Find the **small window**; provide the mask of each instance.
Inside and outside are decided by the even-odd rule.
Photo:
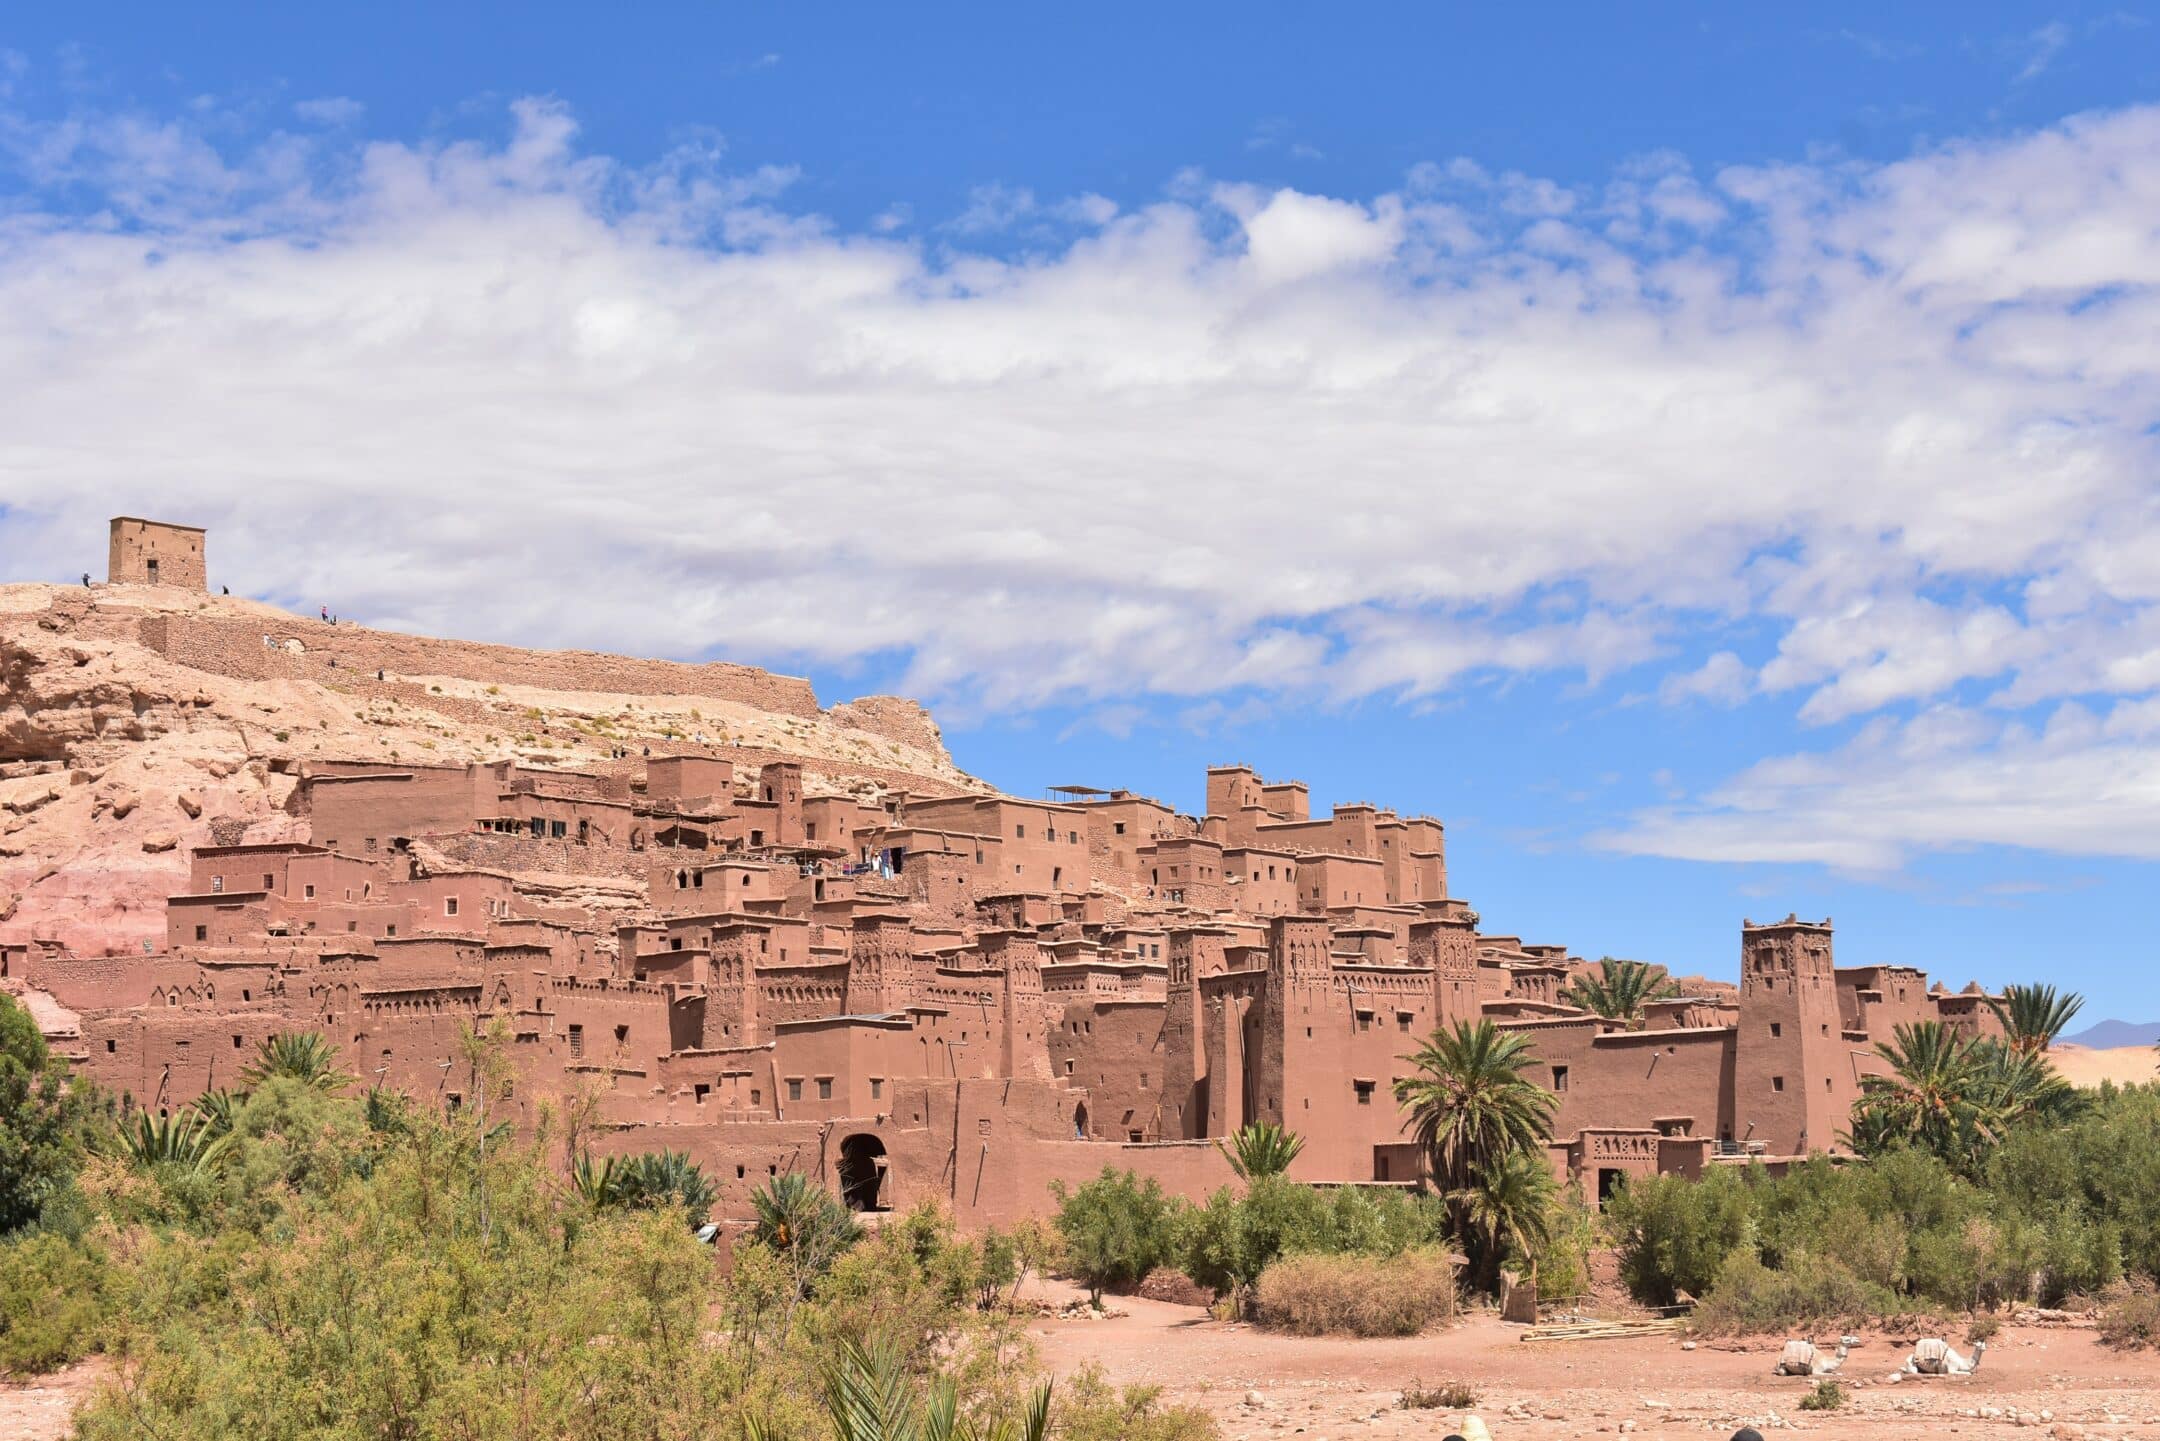
[[[787,1096],[789,1100],[801,1100],[803,1092],[803,1081],[798,1078],[791,1078],[786,1082],[787,1088]]]
[[[1025,835],[1025,828],[1024,824],[1016,824],[1016,838],[1024,839]]]
[[[107,1054],[115,1053],[116,1049],[116,1042],[112,1039],[107,1039],[104,1044]]]
[[[694,1085],[694,1095],[696,1104],[702,1106],[707,1102],[711,1087],[707,1084],[699,1083]]]
[[[262,888],[266,891],[274,889],[274,874],[270,873],[264,873],[262,881]]]
[[[1357,1105],[1366,1106],[1371,1105],[1376,1082],[1369,1080],[1357,1080],[1353,1082]]]
[[[829,1077],[824,1077],[817,1080],[817,1093],[818,1099],[825,1100],[833,1099],[833,1079]]]
[[[1771,1022],[1769,1028],[1769,1033],[1772,1038],[1779,1038],[1782,1034],[1782,1028],[1781,1023]]]
[[[394,938],[397,934],[397,926],[393,923],[386,926],[386,933],[388,937]]]
[[[625,1024],[619,1024],[614,1027],[614,1037],[618,1048],[627,1043],[630,1028]]]
[[[573,1023],[568,1028],[568,1035],[569,1051],[572,1058],[581,1058],[584,1053],[584,1038],[582,1025]]]
[[[224,888],[224,881],[222,875],[213,875],[211,878],[211,891],[214,893],[222,893]]]
[[[306,884],[304,887],[304,899],[315,899],[316,887],[312,884]]]
[[[204,925],[198,925],[194,927],[194,939],[198,942],[206,941],[207,937],[207,927]]]
[[[1569,1083],[1569,1067],[1562,1065],[1554,1065],[1552,1069],[1552,1088],[1557,1094],[1567,1091]]]
[[[753,1088],[750,1093],[751,1105],[762,1105],[762,1092],[760,1088]]]
[[[238,1049],[243,1049],[243,1036],[236,1034],[231,1037],[233,1048]]]
[[[883,1079],[874,1077],[869,1080],[870,1097],[874,1100],[882,1098]]]
[[[1114,834],[1122,835],[1126,833],[1126,825],[1122,822],[1114,823]]]
[[[459,912],[459,901],[457,897],[445,897],[444,902],[444,913],[446,917],[456,917]]]
[[[1772,1088],[1774,1092],[1782,1092],[1785,1088],[1785,1078],[1781,1076],[1773,1076],[1771,1079]]]

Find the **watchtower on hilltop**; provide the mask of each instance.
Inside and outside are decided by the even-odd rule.
[[[205,551],[207,534],[203,528],[123,516],[110,521],[108,581],[117,584],[148,584],[207,590]]]

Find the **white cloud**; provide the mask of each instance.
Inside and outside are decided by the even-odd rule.
[[[322,129],[235,145],[222,117],[87,113],[42,123],[0,109],[0,162],[15,183],[0,226],[0,556],[14,575],[92,566],[104,516],[147,509],[211,525],[213,567],[239,588],[402,626],[531,642],[828,663],[897,650],[911,659],[906,685],[948,706],[1126,705],[1154,693],[1208,724],[1220,696],[1432,698],[1479,679],[1642,670],[1663,700],[1778,697],[1825,725],[1954,709],[2002,727],[2073,698],[2112,718],[2160,691],[2160,515],[2153,479],[2160,364],[2160,109],[2086,115],[2020,138],[1947,144],[1888,166],[1780,164],[1697,176],[1680,156],[1649,156],[1591,190],[1453,161],[1417,167],[1397,193],[1348,198],[1179,177],[1141,208],[990,186],[930,245],[904,239],[904,206],[858,234],[790,204],[792,170],[726,171],[716,137],[693,138],[653,167],[627,167],[582,149],[567,106],[519,100],[502,142],[387,143]],[[1855,844],[1831,823],[1873,816],[1824,773],[1795,783],[1823,857],[1902,853],[2009,814]],[[1647,818],[1630,845],[1708,849],[1783,772],[1764,772],[1726,797]],[[2007,824],[1998,840],[2125,834],[2119,809],[2067,803],[2049,827]],[[1943,767],[2044,757],[1975,730]],[[2101,731],[2077,745],[2112,762],[2156,743]],[[1776,644],[1758,678],[1738,658],[1738,631]]]
[[[325,97],[300,101],[294,104],[293,111],[298,118],[317,124],[336,127],[354,124],[365,114],[365,107],[362,102],[346,97]]]
[[[1669,673],[1660,684],[1657,698],[1667,704],[1677,704],[1691,700],[1701,700],[1724,706],[1736,705],[1747,699],[1752,690],[1753,674],[1738,655],[1730,651],[1721,651],[1711,655],[1696,671]]]
[[[2063,705],[2038,730],[1946,707],[1901,723],[1884,718],[1829,753],[1788,756],[1760,762],[1698,803],[1648,811],[1625,830],[1601,838],[1607,848],[1634,853],[1723,862],[1812,862],[1858,873],[1892,871],[1915,853],[2002,844],[2072,854],[2160,860],[2160,714],[2152,704],[2120,703],[2101,718],[2074,704]]]

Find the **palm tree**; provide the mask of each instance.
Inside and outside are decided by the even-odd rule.
[[[847,1209],[802,1173],[791,1172],[773,1177],[753,1193],[752,1202],[756,1217],[750,1238],[784,1256],[794,1272],[798,1297],[804,1295],[837,1257],[860,1238],[860,1229]]]
[[[594,1209],[649,1209],[679,1204],[687,1211],[692,1227],[703,1225],[718,1194],[716,1186],[684,1152],[664,1151],[627,1157],[605,1157],[596,1164],[590,1154],[581,1152],[572,1164],[571,1187]]]
[[[1679,989],[1662,967],[1640,961],[1607,957],[1600,960],[1598,974],[1578,973],[1561,994],[1563,999],[1607,1019],[1621,1021],[1634,1028],[1644,1022],[1644,1007],[1648,1002],[1679,995]]]
[[[255,1060],[243,1070],[243,1079],[254,1087],[276,1078],[292,1079],[324,1091],[338,1091],[353,1079],[339,1070],[336,1064],[337,1048],[317,1032],[272,1034],[260,1043]]]
[[[838,1441],[1043,1441],[1048,1433],[1051,1390],[1046,1383],[1029,1394],[1019,1418],[999,1418],[984,1425],[960,1416],[956,1387],[949,1377],[933,1379],[926,1394],[917,1391],[901,1350],[883,1342],[868,1348],[851,1338],[843,1343],[840,1355],[823,1367],[822,1378],[823,1401]],[[760,1417],[747,1418],[750,1441],[768,1441],[772,1434]]]
[[[1973,1052],[1980,1066],[1985,1106],[1997,1128],[2029,1120],[2067,1120],[2081,1110],[2084,1098],[2056,1069],[2042,1052],[2017,1049],[2012,1045],[1984,1039],[1974,1043]]]
[[[2006,1042],[2011,1049],[2028,1054],[2044,1053],[2083,1007],[2083,997],[2075,992],[2058,993],[2052,984],[2013,984],[2005,987],[2000,997],[1988,997],[1987,1003],[2004,1028]]]
[[[215,1168],[232,1142],[231,1132],[217,1133],[202,1115],[189,1108],[168,1116],[153,1117],[147,1112],[137,1112],[132,1121],[119,1129],[122,1148],[135,1165],[145,1167],[173,1165],[197,1176]]]
[[[1480,1184],[1486,1172],[1517,1152],[1538,1156],[1549,1139],[1557,1100],[1523,1074],[1532,1063],[1528,1038],[1499,1030],[1490,1020],[1458,1021],[1452,1031],[1438,1030],[1409,1058],[1419,1073],[1394,1082],[1395,1097],[1409,1116],[1415,1141],[1428,1157],[1433,1184],[1449,1202],[1457,1236],[1465,1235],[1469,1224],[1464,1195]]]
[[[222,1088],[213,1088],[202,1093],[193,1103],[193,1108],[203,1119],[213,1136],[220,1136],[232,1132],[235,1128],[238,1110],[246,1099],[245,1093]]]
[[[1466,1238],[1475,1276],[1484,1289],[1497,1289],[1501,1265],[1511,1259],[1526,1262],[1534,1279],[1536,1255],[1551,1242],[1551,1212],[1558,1187],[1546,1158],[1526,1149],[1510,1152],[1478,1172],[1474,1182],[1449,1198],[1460,1207],[1467,1224]]]
[[[1863,1076],[1850,1138],[1856,1149],[1867,1155],[1896,1139],[1906,1139],[1923,1146],[1954,1166],[1968,1159],[1980,1142],[1993,1139],[2001,1127],[1988,1074],[1988,1053],[1940,1021],[1896,1026],[1893,1042],[1877,1042],[1876,1051],[1890,1067],[1890,1074]]]
[[[1225,1156],[1236,1176],[1247,1183],[1284,1174],[1303,1148],[1304,1138],[1284,1127],[1267,1122],[1253,1122],[1241,1127],[1230,1137],[1228,1145],[1219,1140],[1215,1143]]]

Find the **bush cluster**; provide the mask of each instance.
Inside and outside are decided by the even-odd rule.
[[[1349,1335],[1359,1337],[1412,1336],[1455,1313],[1455,1268],[1445,1256],[1420,1249],[1385,1258],[1369,1255],[1296,1254],[1284,1257],[1263,1271],[1256,1287],[1257,1318],[1268,1327],[1300,1335]]]
[[[1435,1198],[1403,1191],[1353,1187],[1317,1188],[1276,1175],[1259,1176],[1245,1188],[1223,1187],[1199,1207],[1165,1195],[1155,1183],[1110,1168],[1079,1188],[1054,1187],[1064,1262],[1093,1292],[1132,1286],[1157,1266],[1170,1267],[1224,1296],[1241,1312],[1257,1296],[1257,1316],[1266,1324],[1309,1333],[1316,1327],[1352,1334],[1401,1334],[1452,1312],[1456,1292],[1452,1270],[1436,1251],[1446,1236],[1446,1211]],[[1360,1311],[1350,1293],[1363,1283],[1372,1292],[1370,1308]],[[1339,1325],[1315,1319],[1340,1316]]]
[[[1605,1215],[1629,1290],[1646,1304],[1668,1305],[1683,1297],[1699,1299],[1698,1324],[1717,1331],[1774,1330],[1805,1321],[1859,1320],[1921,1310],[1975,1312],[2024,1301],[2055,1305],[2067,1296],[2098,1293],[2127,1276],[2151,1280],[2160,1274],[2160,1217],[2148,1198],[2160,1192],[2160,1087],[2103,1088],[2068,1122],[2024,1123],[1957,1169],[1925,1149],[1895,1148],[1864,1162],[1840,1164],[1820,1157],[1773,1178],[1760,1169],[1715,1168],[1698,1181],[1659,1176],[1633,1183],[1612,1198]]]
[[[266,1060],[247,1092],[206,1099],[179,1127],[125,1135],[87,1104],[57,1133],[50,1112],[33,1118],[35,1145],[0,1135],[1,1180],[37,1202],[0,1240],[0,1371],[35,1374],[100,1349],[127,1359],[76,1418],[82,1441],[158,1436],[183,1441],[465,1436],[479,1441],[636,1435],[740,1441],[745,1434],[827,1441],[837,1432],[826,1398],[836,1356],[875,1357],[898,1405],[951,1395],[956,1414],[983,1435],[1026,1411],[1040,1375],[1022,1320],[1005,1302],[1018,1270],[1047,1250],[1030,1228],[967,1239],[933,1206],[799,1255],[753,1239],[738,1244],[727,1269],[692,1227],[711,1191],[688,1157],[662,1156],[626,1169],[656,1182],[631,1193],[589,1165],[574,1179],[575,1150],[546,1122],[525,1138],[487,1120],[487,1100],[507,1084],[506,1037],[469,1037],[468,1105],[448,1113],[379,1093],[351,1097],[326,1048]],[[1049,1435],[1062,1441],[1203,1441],[1215,1433],[1205,1416],[1088,1374],[1058,1386],[1049,1399]],[[17,1075],[43,1076],[44,1061],[24,1045]],[[36,1078],[25,1089],[59,1107],[70,1098]],[[831,1205],[823,1193],[798,1198],[803,1214]]]

